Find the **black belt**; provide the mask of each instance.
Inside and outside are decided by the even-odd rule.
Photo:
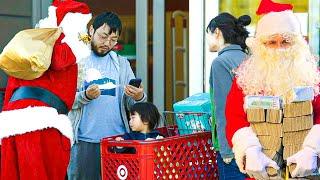
[[[18,100],[27,99],[35,99],[43,102],[56,109],[58,109],[57,110],[59,114],[66,114],[68,113],[68,109],[65,103],[57,96],[51,92],[43,88],[38,87],[24,86],[15,90],[10,100],[10,102],[13,102]]]

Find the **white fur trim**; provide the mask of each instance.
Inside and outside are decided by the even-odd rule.
[[[235,158],[243,158],[245,155],[246,150],[250,147],[256,146],[261,148],[262,147],[256,135],[253,131],[251,127],[245,127],[236,131],[232,138],[233,147],[233,151],[235,155]]]
[[[50,6],[48,9],[48,17],[40,20],[36,26],[38,28],[55,28],[57,27],[57,23],[56,12],[57,7],[53,6]]]
[[[313,126],[308,134],[305,138],[303,145],[303,147],[309,147],[316,151],[317,155],[320,155],[320,125],[318,124]]]
[[[15,135],[23,134],[25,133],[43,129],[48,128],[55,128],[59,130],[63,135],[69,138],[71,143],[73,142],[73,134],[71,122],[66,115],[60,114],[57,113],[56,109],[49,107],[27,107],[27,108],[8,111],[4,111],[0,113],[0,128],[1,126],[0,135],[0,145],[3,138]]]
[[[61,41],[67,43],[76,57],[78,63],[81,59],[82,59],[89,56],[91,52],[90,47],[91,46],[87,45],[78,39],[79,34],[86,34],[87,32],[87,25],[90,20],[91,20],[92,16],[91,14],[73,13],[67,13],[58,27],[62,27],[65,38]]]
[[[258,22],[256,30],[256,37],[263,36],[267,36],[271,35],[276,34],[286,33],[301,34],[301,29],[300,24],[297,18],[291,10],[285,10],[287,11],[275,12],[271,12],[263,16]]]

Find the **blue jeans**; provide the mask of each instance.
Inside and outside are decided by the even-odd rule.
[[[70,160],[68,170],[68,179],[71,180],[100,180],[101,178],[100,152],[100,143],[92,143],[81,141],[79,141],[79,142],[73,145],[71,151]]]
[[[246,178],[245,174],[244,174],[240,172],[234,158],[229,164],[224,163],[224,162],[219,152],[217,152],[217,160],[218,168],[219,180],[243,180]]]

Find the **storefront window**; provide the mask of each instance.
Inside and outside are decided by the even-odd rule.
[[[219,11],[221,12],[225,12],[223,11],[229,12],[238,17],[244,14],[250,15],[252,17],[253,23],[255,25],[259,18],[255,13],[258,7],[261,0],[249,0],[251,1],[245,0],[220,0],[219,7]],[[308,12],[308,1],[294,0],[274,0],[274,2],[281,3],[289,3],[293,5],[294,7],[294,12],[300,13],[304,13]]]

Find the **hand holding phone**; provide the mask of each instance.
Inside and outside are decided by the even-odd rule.
[[[139,78],[135,78],[137,79],[132,79],[129,81],[129,85],[131,85],[137,88],[139,88],[142,80]]]
[[[126,85],[124,90],[126,95],[132,98],[137,101],[140,101],[144,96],[143,89],[143,85],[141,83],[141,79],[139,78],[135,78],[137,79],[132,79],[129,81],[129,85],[127,87]]]

